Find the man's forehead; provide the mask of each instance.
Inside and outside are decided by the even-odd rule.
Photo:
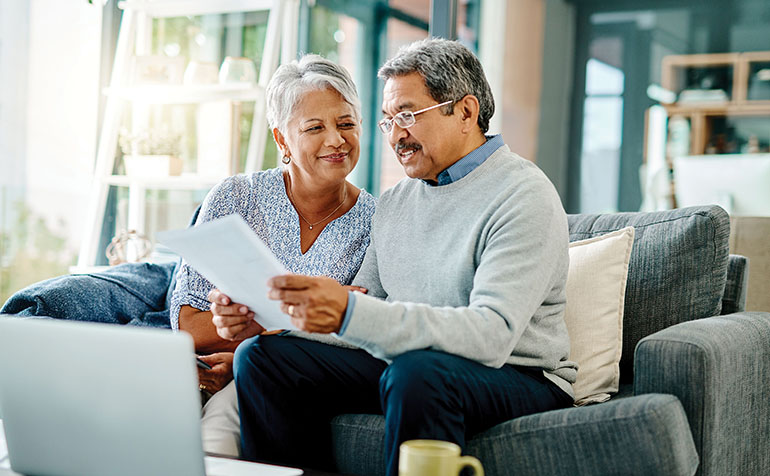
[[[411,74],[389,78],[386,82],[383,92],[383,113],[386,109],[395,110],[413,109],[418,102],[421,103],[431,99],[424,81],[422,77],[417,73],[411,73]]]

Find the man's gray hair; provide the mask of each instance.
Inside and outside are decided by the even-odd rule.
[[[318,55],[308,54],[295,61],[280,66],[273,75],[267,87],[266,94],[266,115],[270,129],[277,128],[284,133],[295,107],[301,100],[303,95],[309,91],[330,88],[337,91],[347,103],[353,107],[356,120],[361,120],[361,105],[354,82],[346,69],[339,65]]]
[[[417,72],[424,78],[430,96],[439,103],[451,100],[457,101],[470,94],[478,99],[480,106],[478,124],[482,132],[486,133],[489,128],[489,122],[494,113],[494,99],[480,62],[473,53],[459,42],[436,38],[427,38],[402,47],[394,58],[387,61],[379,70],[378,77],[384,80]],[[441,108],[445,115],[453,114],[453,103]]]

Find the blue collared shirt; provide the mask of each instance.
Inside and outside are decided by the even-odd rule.
[[[504,144],[501,134],[500,135],[487,136],[487,141],[437,175],[437,182],[425,181],[431,185],[438,186],[447,185],[459,180],[467,175],[480,165],[494,152]]]
[[[459,180],[467,175],[480,165],[504,144],[502,136],[498,135],[486,136],[486,142],[438,174],[436,182],[428,181],[423,181],[432,186],[440,186],[447,185]],[[354,309],[356,298],[354,292],[350,291],[348,295],[347,309],[338,335],[343,335]]]

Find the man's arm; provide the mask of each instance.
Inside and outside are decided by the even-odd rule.
[[[534,315],[539,312],[538,328],[553,328],[559,342],[566,339],[566,329],[563,322],[564,296],[558,289],[563,289],[568,266],[568,237],[566,216],[553,189],[544,190],[542,183],[529,183],[517,195],[506,202],[490,218],[492,232],[487,237],[473,279],[473,287],[466,307],[441,307],[409,302],[386,302],[367,296],[357,296],[355,307],[341,339],[368,351],[378,358],[391,359],[410,350],[431,349],[459,355],[493,367],[499,367],[505,363],[529,326]],[[529,340],[524,347],[517,348],[517,355],[530,355]],[[542,352],[531,349],[533,364]],[[522,200],[522,196],[528,196],[530,200]]]

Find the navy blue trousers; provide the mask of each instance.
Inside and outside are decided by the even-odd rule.
[[[328,470],[334,470],[330,419],[342,413],[384,414],[386,422],[385,456],[388,476],[397,476],[399,445],[406,440],[424,438],[455,442],[464,449],[467,437],[512,418],[572,405],[572,398],[543,376],[542,370],[508,365],[494,369],[464,358],[436,351],[420,350],[406,353],[398,357],[389,365],[362,350],[341,348],[290,336],[272,335],[253,338],[242,343],[235,353],[234,371],[240,411],[242,452],[245,459]]]

